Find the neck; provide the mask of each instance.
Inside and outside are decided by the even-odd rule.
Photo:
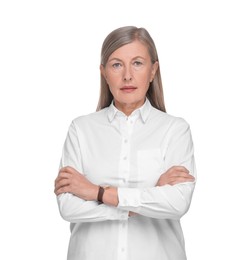
[[[145,100],[145,99],[138,102],[134,103],[121,103],[115,100],[114,99],[114,104],[116,108],[122,112],[127,116],[130,116],[132,112],[140,107],[144,104]]]

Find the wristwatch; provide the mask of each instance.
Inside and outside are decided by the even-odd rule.
[[[98,202],[103,203],[103,197],[105,190],[110,188],[110,186],[99,186],[99,189],[97,199]]]

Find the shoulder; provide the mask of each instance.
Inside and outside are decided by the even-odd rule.
[[[76,126],[74,127],[78,127],[82,128],[84,126],[91,125],[95,123],[97,124],[101,123],[105,123],[107,120],[107,112],[108,108],[105,108],[99,111],[84,115],[79,116],[73,119],[72,121],[72,125]]]
[[[172,115],[168,113],[163,112],[155,108],[153,108],[150,119],[159,121],[161,125],[171,128],[188,128],[190,127],[189,124],[184,118]]]

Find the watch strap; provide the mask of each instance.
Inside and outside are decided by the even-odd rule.
[[[98,202],[103,203],[103,195],[105,190],[104,187],[100,186],[99,187],[99,188],[97,200]]]

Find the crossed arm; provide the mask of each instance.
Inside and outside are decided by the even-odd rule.
[[[87,179],[84,175],[80,173],[75,169],[71,167],[67,166],[60,169],[59,173],[55,181],[55,189],[54,191],[57,196],[63,193],[70,193],[86,201],[97,201],[99,186],[94,184]],[[157,186],[163,186],[168,184],[172,186],[176,184],[187,182],[193,182],[194,178],[185,167],[181,166],[173,166],[161,175],[156,185]],[[105,191],[103,197],[104,204],[117,207],[119,203],[118,192],[117,187],[111,187]]]
[[[74,123],[70,126],[69,131],[64,148],[61,165],[66,167],[61,168],[55,182],[55,193],[57,197],[60,213],[65,220],[75,223],[80,222],[89,222],[109,220],[118,220],[126,218],[133,212],[143,216],[161,219],[178,219],[186,213],[189,208],[195,184],[195,180],[196,172],[193,153],[193,145],[189,126],[184,120],[177,120],[169,133],[173,137],[168,140],[166,144],[168,148],[165,154],[165,164],[168,170],[161,175],[156,183],[155,187],[143,188],[111,187],[105,190],[103,197],[103,204],[98,204],[97,201],[99,187],[87,179],[84,174],[78,171],[81,167],[81,155],[78,138],[78,126]]]

